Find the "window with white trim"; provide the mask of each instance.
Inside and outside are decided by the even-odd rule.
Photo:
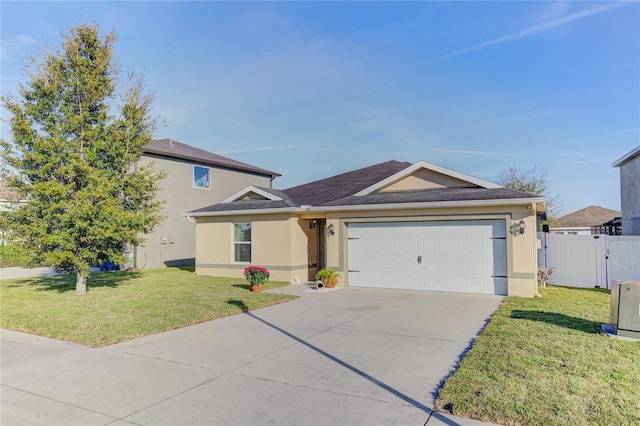
[[[211,170],[209,167],[198,166],[194,165],[193,168],[193,184],[194,188],[209,189],[211,188],[210,180]]]
[[[251,263],[251,225],[250,221],[245,223],[234,223],[234,262]]]

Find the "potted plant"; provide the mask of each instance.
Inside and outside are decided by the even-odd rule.
[[[251,292],[261,292],[264,281],[268,280],[270,275],[269,271],[265,267],[255,266],[252,265],[245,268],[244,273],[244,277],[248,280],[251,285]]]
[[[337,285],[338,279],[342,277],[340,276],[335,269],[321,269],[316,275],[316,280],[322,281],[323,285],[328,288],[333,288]]]

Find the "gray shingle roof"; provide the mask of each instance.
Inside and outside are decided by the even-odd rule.
[[[299,207],[303,205],[310,205],[316,207],[329,207],[344,206],[433,202],[524,199],[534,199],[539,197],[526,193],[505,188],[460,187],[456,188],[442,188],[386,192],[375,192],[361,196],[353,195],[411,166],[411,164],[397,161],[390,161],[317,181],[283,190],[278,190],[267,188],[259,188],[283,199],[279,201],[259,199],[239,200],[228,203],[221,203],[199,209],[191,213],[197,213]]]
[[[396,173],[405,169],[411,165],[410,163],[395,161],[390,161],[334,176],[284,190],[285,193],[302,205],[323,205],[328,202],[346,197],[354,194]]]
[[[199,164],[208,165],[230,169],[250,172],[268,176],[274,178],[282,175],[277,173],[248,164],[244,163],[216,154],[179,142],[164,138],[166,139],[154,140],[149,144],[143,147],[143,152],[156,155],[195,162]]]

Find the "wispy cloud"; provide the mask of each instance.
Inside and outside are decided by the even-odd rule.
[[[280,145],[278,146],[251,147],[236,149],[234,150],[218,151],[218,153],[223,155],[232,154],[251,152],[267,151],[296,149],[305,148],[305,145]]]
[[[483,49],[488,47],[524,37],[531,36],[552,28],[561,26],[586,17],[597,14],[629,4],[634,3],[630,1],[616,1],[618,2],[608,3],[602,6],[584,10],[565,17],[554,19],[547,22],[524,29],[516,33],[507,35],[466,48],[448,53],[431,61],[431,63],[439,61],[456,56]]]
[[[434,136],[441,139],[447,136],[456,134],[474,132],[480,130],[492,129],[505,127],[520,123],[539,120],[564,114],[571,110],[563,110],[534,111],[527,114],[510,117],[506,117],[493,120],[486,120],[475,122],[464,123],[464,126],[458,126],[454,129],[446,132]]]
[[[494,155],[509,156],[513,156],[516,154],[506,152],[486,151],[461,150],[450,149],[442,148],[433,148],[432,151],[442,152],[462,154],[485,155]]]
[[[583,152],[573,152],[561,151],[557,151],[549,154],[552,154],[558,157],[570,157],[580,159],[585,159],[588,155]]]
[[[4,60],[15,59],[12,53],[26,48],[29,48],[39,43],[35,38],[27,35],[17,35],[13,37],[2,41],[2,45],[0,48],[0,58]]]

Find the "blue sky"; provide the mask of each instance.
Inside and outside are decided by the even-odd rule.
[[[524,169],[536,165],[550,168],[551,191],[562,199],[562,215],[592,204],[620,210],[618,170],[610,164],[640,144],[640,3],[636,2],[120,2],[1,2],[1,91],[15,93],[18,83],[27,79],[20,73],[24,58],[36,52],[39,44],[58,45],[60,31],[84,20],[97,21],[105,32],[114,28],[118,37],[116,49],[122,71],[145,73],[147,89],[155,92],[154,112],[168,122],[155,136],[173,139],[283,174],[273,185],[284,188],[392,159],[411,162],[422,160],[492,181],[509,164]],[[9,136],[3,122],[2,138]]]

